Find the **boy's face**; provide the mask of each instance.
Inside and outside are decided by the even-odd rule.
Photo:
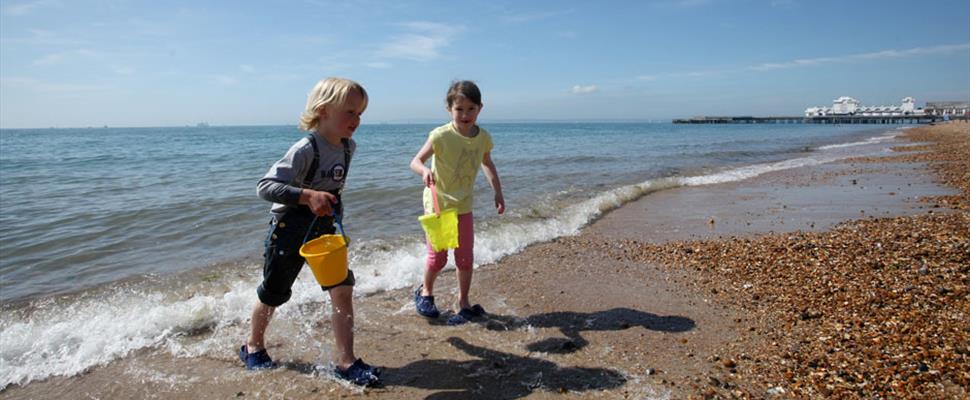
[[[478,114],[481,110],[481,107],[464,97],[458,96],[447,109],[454,123],[459,130],[463,132],[467,132],[475,126]]]
[[[352,90],[347,96],[343,104],[332,104],[322,107],[319,112],[320,117],[318,125],[318,131],[323,134],[327,134],[334,135],[339,138],[351,138],[360,123],[361,116],[366,106],[364,102],[363,97],[358,91]]]

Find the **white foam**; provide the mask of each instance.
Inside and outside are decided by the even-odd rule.
[[[858,146],[876,144],[892,140],[901,134],[904,130],[904,128],[899,128],[888,132],[886,135],[881,136],[871,137],[863,141],[856,142],[852,142],[828,145],[819,147],[818,150],[828,150],[841,148]]]

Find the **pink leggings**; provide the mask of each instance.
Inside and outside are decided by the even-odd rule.
[[[459,247],[453,250],[454,251],[456,267],[460,270],[468,270],[472,269],[474,257],[473,253],[474,237],[474,226],[472,212],[458,215],[458,231]],[[428,255],[426,265],[427,271],[437,274],[447,264],[448,258],[448,249],[438,252],[434,252],[429,242],[427,243]]]

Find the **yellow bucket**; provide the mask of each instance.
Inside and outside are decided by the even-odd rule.
[[[348,258],[347,245],[343,235],[327,234],[307,242],[301,246],[299,253],[304,257],[318,283],[322,286],[334,286],[344,281],[348,273]]]
[[[447,209],[442,211],[439,206],[435,184],[430,185],[435,214],[429,214],[417,217],[424,230],[433,250],[437,252],[448,249],[459,248],[458,235],[458,221],[456,209]]]

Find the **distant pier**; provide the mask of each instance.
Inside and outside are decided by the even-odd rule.
[[[910,115],[888,116],[842,115],[828,115],[826,116],[779,116],[763,117],[741,116],[701,116],[684,119],[674,119],[672,123],[679,124],[762,124],[766,123],[773,124],[801,124],[805,123],[816,124],[920,124],[944,121],[944,116],[936,115]],[[956,117],[950,116],[950,119],[966,119],[966,117]]]

